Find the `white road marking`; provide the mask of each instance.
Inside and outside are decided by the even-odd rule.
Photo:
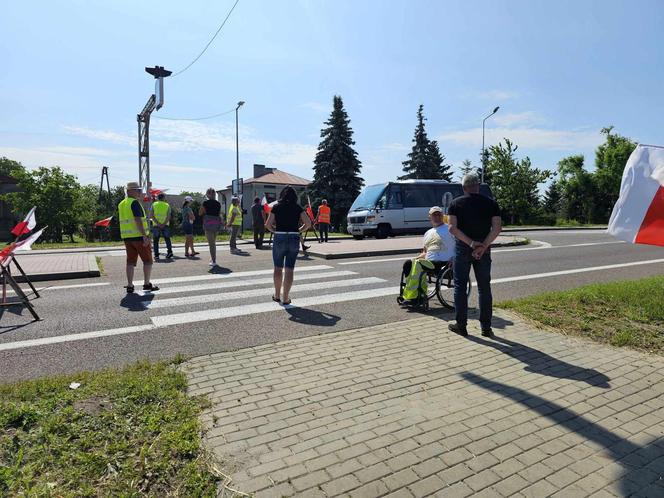
[[[260,288],[247,290],[181,297],[151,301],[142,301],[143,306],[148,309],[194,305],[221,301],[268,296],[274,293],[273,288]],[[327,289],[336,288],[376,284],[385,282],[385,280],[377,277],[362,278],[331,281],[327,281],[323,284],[317,282],[308,284],[296,285],[292,286],[292,291],[296,292],[301,291],[314,291],[323,288]]]
[[[152,280],[152,283],[157,284],[200,281],[205,280],[210,280],[225,279],[252,276],[269,275],[273,274],[273,269],[267,269],[263,270],[258,270],[239,272],[216,274],[217,273],[182,277],[168,277]],[[333,269],[334,267],[327,265],[313,265],[309,266],[299,266],[296,271],[299,273],[307,271],[317,271],[329,269]]]
[[[547,242],[534,240],[531,242],[539,244],[537,247],[524,247],[508,248],[492,249],[491,253],[493,254],[505,252],[541,250],[592,246],[600,245],[619,244],[626,243],[623,241],[611,241],[591,243],[585,243],[554,246]],[[405,261],[410,258],[408,254],[405,254],[400,257],[371,260],[355,261],[339,263],[337,265],[348,265],[371,264],[396,261]],[[418,251],[413,251],[413,255]]]
[[[0,351],[2,351],[48,345],[59,343],[106,337],[125,334],[140,332],[156,328],[153,324],[133,326],[75,334],[71,334],[37,339],[12,342],[0,344]]]
[[[292,300],[290,305],[284,306],[274,302],[269,302],[250,305],[214,309],[202,311],[175,314],[152,317],[152,321],[155,326],[160,327],[204,321],[262,313],[279,310],[283,308],[287,309],[302,308],[319,305],[323,305],[381,297],[392,295],[396,297],[399,292],[399,287],[387,287],[383,288],[315,296]]]
[[[566,270],[517,276],[494,279],[490,282],[493,284],[526,280],[550,277],[595,271],[614,269],[619,269],[627,267],[660,263],[664,263],[664,259],[656,259],[643,261],[622,263],[618,264],[589,267]]]
[[[140,294],[144,296],[191,292],[215,289],[225,289],[253,285],[270,284],[274,281],[271,276],[266,278],[250,279],[240,279],[237,281],[230,281],[214,282],[197,285],[192,285],[162,288],[158,291],[146,292],[141,291]],[[298,274],[296,277],[296,281],[323,279],[357,275],[357,273],[352,271],[331,271],[333,272],[315,273],[306,273],[302,275]]]

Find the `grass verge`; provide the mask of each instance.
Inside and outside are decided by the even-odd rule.
[[[664,355],[664,277],[658,276],[639,280],[590,285],[571,290],[546,293],[521,299],[501,302],[497,306],[513,310],[525,317],[568,334],[587,337],[596,341],[617,346],[625,346]]]
[[[120,370],[109,370],[0,386],[0,496],[56,496],[60,497],[115,496],[215,496],[218,479],[201,445],[199,415],[206,402],[201,398],[191,398],[186,395],[186,378],[173,364],[141,362]],[[70,382],[81,383],[79,389],[69,389]]]
[[[104,267],[102,259],[100,256],[95,256],[95,259],[101,275],[105,275]]]

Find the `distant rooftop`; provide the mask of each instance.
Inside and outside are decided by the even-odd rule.
[[[276,168],[269,168],[263,165],[258,164],[254,164],[254,177],[244,180],[243,184],[262,183],[279,185],[308,186],[312,181],[280,170]]]

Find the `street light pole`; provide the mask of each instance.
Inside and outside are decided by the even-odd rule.
[[[487,119],[495,114],[499,110],[499,106],[496,106],[492,112],[483,119],[482,126],[482,153],[481,158],[482,166],[481,183],[484,183],[484,177],[486,165],[485,146],[485,123]]]
[[[239,134],[239,130],[238,123],[239,125],[238,111],[241,106],[246,102],[242,101],[239,101],[235,110],[236,116],[236,180],[238,190],[239,188]]]

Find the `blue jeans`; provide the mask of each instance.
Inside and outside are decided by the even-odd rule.
[[[467,325],[468,303],[467,288],[471,265],[473,267],[478,291],[480,314],[480,324],[483,329],[491,328],[492,310],[492,297],[490,285],[491,260],[490,249],[486,251],[480,260],[476,260],[472,255],[473,250],[464,243],[457,241],[453,263],[454,283],[454,292],[456,320],[459,325]]]
[[[284,234],[276,233],[274,235],[272,247],[273,263],[276,268],[283,268],[284,266],[287,268],[293,269],[299,252],[300,239],[300,235],[294,233]]]
[[[152,229],[153,236],[153,240],[154,252],[155,257],[159,255],[159,246],[160,236],[163,235],[166,245],[167,249],[167,253],[172,253],[171,236],[169,227],[165,226],[162,228],[155,226]]]

